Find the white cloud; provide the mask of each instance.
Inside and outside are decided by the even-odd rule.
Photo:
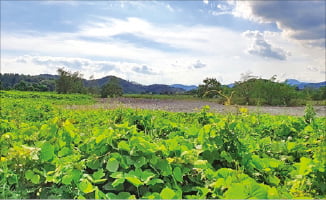
[[[50,73],[55,74],[57,67],[65,65],[69,70],[78,70],[87,77],[93,75],[97,78],[109,75],[114,75],[144,84],[161,83],[171,84],[175,83],[192,84],[200,84],[205,77],[220,77],[226,84],[240,79],[240,73],[250,70],[259,75],[263,75],[269,78],[275,74],[287,74],[292,77],[303,73],[299,71],[305,70],[307,65],[316,66],[324,66],[324,52],[315,47],[305,48],[293,42],[279,33],[264,32],[262,40],[271,45],[269,50],[273,51],[277,47],[281,47],[292,53],[284,63],[274,59],[263,59],[258,56],[253,56],[243,53],[248,46],[248,42],[240,33],[214,26],[197,25],[193,26],[156,24],[137,18],[118,19],[112,18],[102,18],[95,21],[87,21],[77,32],[67,33],[43,33],[1,32],[1,72],[16,72],[30,74]],[[130,34],[142,39],[154,42],[175,50],[171,51],[126,40],[117,39],[113,38],[122,34]],[[325,77],[318,72],[310,72],[310,78],[319,81]],[[31,55],[31,59],[27,57],[10,56],[9,52],[14,52]],[[255,39],[248,41],[259,46]],[[193,67],[197,66],[196,70],[189,70],[189,66]]]
[[[271,58],[281,60],[286,60],[288,55],[290,55],[290,53],[282,49],[283,48],[274,47],[264,39],[264,34],[258,31],[247,31],[243,33],[244,36],[248,38],[252,41],[250,48],[246,49],[249,54],[261,56],[267,58]]]
[[[197,69],[206,67],[207,65],[203,63],[199,60],[198,60],[193,64],[192,63],[191,68],[193,68]]]
[[[325,19],[326,1],[286,1],[276,0],[274,1],[229,1],[229,4],[234,6],[232,14],[235,16],[240,17],[261,23],[276,23],[279,29],[283,31],[284,34],[294,39],[307,44],[325,47],[325,34],[326,26]]]
[[[134,71],[138,73],[151,75],[158,74],[154,72],[153,71],[153,70],[147,66],[145,65],[144,65],[140,67],[138,66],[133,68]]]

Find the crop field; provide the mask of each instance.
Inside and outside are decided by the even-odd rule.
[[[326,176],[325,169],[326,147],[325,142],[326,116],[314,116],[312,109],[299,116],[277,115],[249,112],[247,108],[238,108],[237,112],[224,114],[210,112],[207,105],[197,112],[173,112],[158,110],[116,107],[109,109],[93,106],[96,102],[92,97],[85,95],[61,95],[50,93],[0,91],[1,96],[0,133],[0,199],[21,198],[65,199],[69,198],[92,199],[241,199],[251,198],[262,199],[326,198]]]

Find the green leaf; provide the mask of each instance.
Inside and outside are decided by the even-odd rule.
[[[143,171],[141,174],[141,180],[145,182],[143,183],[148,183],[151,179],[151,178],[155,177],[155,174],[150,171]]]
[[[71,153],[71,150],[69,148],[65,147],[58,152],[58,156],[61,157],[65,156]]]
[[[207,168],[207,162],[208,164],[207,160],[196,160],[194,163],[194,167],[196,168],[200,168],[205,169]]]
[[[29,180],[31,180],[33,178],[34,174],[35,173],[31,170],[27,170],[25,173],[25,178]]]
[[[114,158],[110,158],[107,163],[106,168],[108,171],[112,172],[116,172],[118,170],[119,166],[119,161]]]
[[[125,182],[125,178],[118,178],[120,179],[116,179],[112,184],[113,187],[116,187],[121,184]]]
[[[45,142],[42,146],[41,150],[41,154],[40,156],[41,160],[45,161],[49,161],[49,160],[53,159],[54,155],[54,146],[49,143],[50,142]]]
[[[103,169],[101,169],[93,173],[93,175],[92,175],[95,180],[101,179],[104,175],[105,177],[105,172],[104,174]]]
[[[86,179],[84,179],[78,184],[78,188],[84,193],[89,193],[93,191],[94,190],[93,185]]]
[[[160,195],[162,199],[172,199],[175,195],[176,193],[171,189],[167,187],[165,188],[161,191]]]
[[[158,183],[158,184],[163,183],[165,182],[161,179],[154,178],[156,179],[152,179],[146,184],[149,185],[154,185]]]
[[[130,151],[131,150],[129,145],[126,141],[122,140],[124,141],[120,141],[118,144],[119,151],[120,150]]]
[[[248,194],[247,190],[243,184],[235,183],[236,184],[232,184],[232,185],[224,194],[224,198],[227,199],[245,199],[249,197]]]
[[[35,175],[31,178],[31,182],[35,184],[39,184],[40,180],[40,175],[39,175],[33,174]]]
[[[273,175],[269,175],[271,176],[268,176],[268,181],[272,184],[276,186],[278,186],[280,182],[280,179],[277,177]]]
[[[168,176],[172,174],[172,170],[171,166],[168,162],[167,160],[161,160],[159,161],[158,161],[157,165],[156,165],[158,169],[162,170],[161,171],[161,174],[164,176]]]
[[[116,178],[124,178],[124,176],[123,172],[115,172],[111,174],[110,177],[118,179]]]
[[[136,177],[126,177],[127,180],[132,184],[137,187],[140,187],[138,186],[143,185],[143,182],[141,181]]]
[[[75,182],[79,181],[80,178],[82,174],[82,172],[76,169],[72,170],[73,171],[69,174],[73,177],[72,178]]]
[[[174,178],[177,180],[175,181],[182,182],[183,180],[183,175],[181,169],[179,167],[175,167],[177,168],[174,168],[173,172]]]
[[[69,174],[70,175],[64,175],[62,179],[62,183],[66,185],[70,185],[73,178],[73,176]]]
[[[147,163],[146,160],[146,158],[144,157],[137,157],[139,158],[135,161],[134,165],[136,168],[140,168],[141,167]]]
[[[130,194],[129,192],[121,192],[117,195],[116,199],[129,199],[131,195]]]
[[[249,191],[250,198],[263,199],[267,199],[268,195],[267,187],[266,189],[263,185],[259,184],[251,184],[250,187],[250,193]]]

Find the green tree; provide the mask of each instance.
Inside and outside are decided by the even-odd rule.
[[[69,71],[65,71],[62,67],[57,70],[59,77],[56,81],[56,91],[59,93],[64,93],[62,94],[71,93],[85,93],[85,89],[83,83],[82,76],[83,75],[78,72],[75,72],[73,73]]]
[[[104,98],[109,97],[107,96],[113,97],[122,96],[123,92],[123,90],[117,78],[110,78],[109,82],[106,84],[102,86],[101,91],[101,97]]]
[[[14,88],[15,90],[26,91],[28,90],[28,83],[25,81],[21,80],[20,82],[14,85]]]
[[[221,91],[222,90],[222,86],[220,82],[219,82],[214,78],[207,78],[203,80],[203,82],[204,84],[199,85],[197,91],[197,96],[200,97],[207,97],[211,98],[219,94],[218,93],[217,91]]]

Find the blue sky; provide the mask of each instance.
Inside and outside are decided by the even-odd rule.
[[[160,83],[169,84],[179,83],[184,84],[200,84],[205,77],[213,77],[225,84],[240,80],[243,73],[268,78],[277,75],[279,81],[289,78],[295,78],[304,81],[316,82],[325,80],[325,1],[246,1],[218,0],[176,1],[152,1],[1,1],[1,73],[14,73],[33,74],[48,73],[55,74],[58,67],[62,67],[72,71],[80,71],[86,79],[92,76],[98,78],[108,75],[114,75],[144,84]]]

